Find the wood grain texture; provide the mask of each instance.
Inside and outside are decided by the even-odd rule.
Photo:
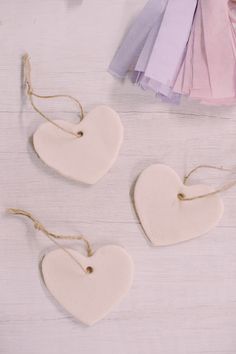
[[[118,44],[136,13],[142,8],[146,0],[0,0],[0,163],[1,227],[0,250],[0,354],[78,354],[109,354],[236,354],[236,189],[224,194],[225,214],[219,226],[203,237],[177,246],[155,249],[147,243],[132,206],[132,186],[138,174],[151,163],[158,162],[170,165],[181,175],[199,163],[229,166],[236,166],[236,108],[206,107],[184,101],[180,106],[170,106],[159,103],[151,94],[132,87],[129,82],[119,83],[105,71]],[[99,104],[108,104],[119,112],[125,128],[125,138],[119,158],[109,174],[92,188],[66,180],[45,166],[36,156],[31,145],[31,135],[42,121],[25,101],[21,88],[21,56],[26,50],[32,57],[34,87],[41,93],[69,93],[80,98],[87,111]],[[56,232],[82,232],[89,237],[95,248],[108,243],[123,245],[133,257],[136,269],[134,283],[129,295],[108,317],[90,329],[76,322],[53,302],[51,297],[41,284],[38,269],[38,261],[47,248],[52,246],[48,241],[34,231],[28,221],[5,215],[6,207],[21,207],[34,213],[47,227]],[[75,119],[72,106],[66,102],[53,101],[49,103],[40,103],[42,108],[56,118]],[[215,184],[230,178],[225,174],[202,171],[192,181],[206,181]]]

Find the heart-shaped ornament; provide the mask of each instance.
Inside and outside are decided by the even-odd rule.
[[[33,144],[36,152],[43,162],[64,176],[74,180],[90,184],[94,184],[107,173],[117,158],[123,138],[123,127],[119,116],[114,110],[107,106],[98,106],[86,115],[82,121],[78,124],[74,124],[60,120],[53,121],[68,131],[78,134],[78,138],[62,130],[49,122],[43,124],[38,128],[33,137]]]
[[[184,185],[180,178],[173,169],[164,165],[157,164],[150,166],[141,173],[135,185],[134,196],[135,207],[140,221],[148,239],[156,246],[164,246],[174,244],[195,238],[207,232],[218,224],[223,214],[224,208],[223,203],[219,195],[214,195],[190,201],[183,201],[178,198],[178,194],[182,194],[188,197],[193,197],[205,194],[213,191],[212,187],[205,185],[196,185],[188,186]]]
[[[44,256],[41,265],[42,274],[45,285],[57,301],[73,316],[84,324],[91,325],[100,320],[111,311],[114,305],[118,304],[127,293],[131,286],[133,278],[133,263],[131,258],[127,252],[121,247],[108,245],[99,249],[90,257],[85,257],[76,251],[71,249],[66,250],[89,272],[85,273],[78,265],[64,250],[60,249],[53,250]]]

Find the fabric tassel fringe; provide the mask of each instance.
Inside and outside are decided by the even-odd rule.
[[[198,100],[203,103],[213,105],[236,104],[236,39],[234,11],[236,7],[235,2],[227,0],[150,0],[131,27],[116,53],[109,67],[109,72],[119,78],[125,78],[129,72],[132,81],[143,89],[152,91],[163,100],[178,103],[183,95]]]

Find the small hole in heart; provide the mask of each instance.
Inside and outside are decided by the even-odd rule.
[[[88,266],[86,269],[86,273],[90,274],[93,273],[94,270],[93,269],[91,266]]]
[[[182,193],[180,193],[177,195],[179,200],[184,200],[185,199],[185,195]]]
[[[77,133],[78,137],[81,137],[79,138],[83,137],[84,133],[81,131],[80,131]]]

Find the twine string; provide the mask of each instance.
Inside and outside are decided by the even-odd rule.
[[[191,201],[208,197],[224,192],[236,186],[236,180],[235,180],[227,183],[213,191],[205,194],[199,195],[192,197],[187,197],[185,194],[181,193],[178,194],[178,197],[180,201]],[[213,166],[209,165],[199,165],[190,171],[184,178],[184,184],[186,184],[186,183],[192,174],[196,172],[197,170],[205,168],[209,169],[213,169],[221,171],[233,172],[235,170],[231,169],[222,167]]]
[[[91,246],[89,242],[84,236],[80,235],[73,236],[69,235],[67,236],[59,234],[56,234],[48,231],[42,223],[38,220],[30,213],[26,211],[19,209],[11,208],[7,210],[10,214],[24,216],[30,219],[33,223],[36,230],[40,231],[51,240],[54,244],[65,252],[84,272],[85,273],[91,273],[91,267],[84,268],[78,260],[64,247],[56,240],[76,240],[83,241],[85,245],[88,257],[92,257],[93,253]]]
[[[63,131],[72,135],[78,138],[83,136],[82,132],[75,133],[71,131],[66,129],[58,124],[53,120],[46,115],[36,106],[34,102],[33,97],[36,97],[42,99],[66,98],[68,98],[69,99],[78,105],[80,112],[80,122],[84,117],[84,113],[83,108],[81,104],[77,99],[72,96],[66,94],[50,95],[40,95],[34,92],[32,85],[31,76],[31,67],[30,58],[28,54],[23,55],[24,78],[25,84],[27,89],[26,91],[29,98],[29,100],[33,109],[41,116],[49,122],[55,126]]]

